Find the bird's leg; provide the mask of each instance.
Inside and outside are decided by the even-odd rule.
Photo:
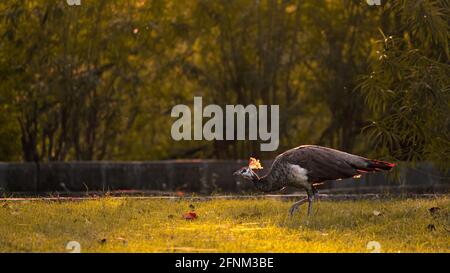
[[[309,216],[311,213],[312,209],[312,205],[313,201],[316,196],[317,190],[312,187],[312,188],[307,190],[307,192],[308,198],[307,196],[308,204],[308,210],[307,215]]]
[[[314,197],[314,199],[318,199],[318,191],[316,186],[314,185],[312,185],[312,190]]]
[[[289,211],[290,215],[291,217],[295,211],[296,211],[298,207],[308,201],[308,198],[303,198],[305,199],[302,199],[294,203],[291,207]]]

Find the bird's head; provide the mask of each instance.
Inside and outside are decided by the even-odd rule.
[[[258,178],[257,174],[252,170],[255,169],[261,169],[263,168],[258,160],[254,158],[250,158],[249,165],[241,168],[233,173],[234,176],[238,178],[241,178],[245,180],[253,181],[258,179]]]
[[[241,178],[245,180],[249,180],[251,181],[254,179],[255,175],[255,174],[250,168],[246,166],[247,167],[243,167],[233,173],[234,176],[238,178]]]

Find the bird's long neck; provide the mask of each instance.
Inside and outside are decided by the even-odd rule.
[[[269,173],[261,177],[259,177],[253,170],[252,173],[252,181],[256,188],[261,191],[265,192],[269,192],[278,190],[283,187],[278,187],[274,182],[270,173],[273,170],[270,170]]]

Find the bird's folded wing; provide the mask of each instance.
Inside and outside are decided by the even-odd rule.
[[[285,159],[289,163],[298,165],[307,170],[308,181],[313,182],[320,182],[328,180],[333,180],[353,177],[361,173],[361,169],[367,167],[368,159],[340,151],[320,146],[309,145],[307,146],[301,146],[295,149],[288,151],[285,155]]]

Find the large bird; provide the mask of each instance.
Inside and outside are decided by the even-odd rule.
[[[258,190],[265,192],[277,191],[288,186],[294,187],[306,190],[307,197],[293,204],[289,211],[291,217],[301,204],[308,202],[308,216],[311,213],[313,200],[317,197],[317,191],[316,186],[325,181],[335,180],[353,177],[358,177],[362,174],[369,172],[377,172],[392,169],[396,164],[383,161],[370,159],[329,148],[313,145],[303,145],[296,148],[291,149],[277,156],[274,161],[268,173],[264,177],[260,177],[252,170],[262,168],[258,160],[251,158],[249,165],[234,172],[234,176],[247,180],[252,181]]]

